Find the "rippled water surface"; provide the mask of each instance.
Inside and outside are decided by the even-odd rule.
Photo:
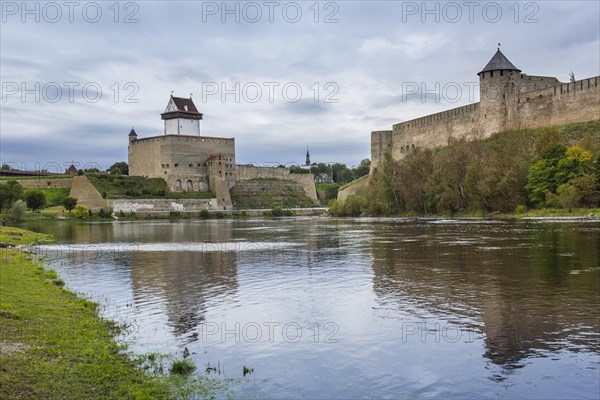
[[[98,224],[53,222],[28,227],[54,234],[59,243],[36,248],[63,277],[69,288],[102,304],[106,316],[132,325],[126,338],[135,352],[180,353],[187,346],[201,372],[209,362],[231,376],[241,377],[244,365],[255,372],[232,384],[238,398],[504,398],[600,398],[600,221],[596,220],[354,219],[292,218],[173,222],[121,222]]]

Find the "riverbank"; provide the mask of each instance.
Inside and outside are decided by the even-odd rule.
[[[73,399],[158,399],[173,398],[168,383],[145,374],[124,354],[124,348],[115,342],[114,336],[118,328],[113,322],[102,319],[98,316],[96,304],[81,298],[62,288],[63,282],[54,271],[48,271],[34,261],[28,253],[18,248],[1,248],[0,291],[0,398]],[[51,240],[50,236],[11,227],[0,227],[0,242],[5,244],[22,245]]]

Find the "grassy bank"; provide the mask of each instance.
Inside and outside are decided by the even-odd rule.
[[[0,291],[0,399],[153,399],[188,398],[192,393],[204,398],[214,396],[209,380],[188,379],[178,376],[158,376],[145,374],[124,352],[124,348],[115,342],[114,335],[119,328],[112,322],[99,318],[96,304],[81,298],[62,288],[63,282],[54,271],[49,271],[33,261],[29,254],[18,248],[1,248]],[[50,240],[49,236],[11,227],[0,227],[0,241],[6,244],[26,244]]]

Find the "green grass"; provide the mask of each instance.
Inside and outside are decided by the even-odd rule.
[[[1,264],[0,277],[0,399],[146,399],[199,398],[214,398],[217,392],[227,391],[222,382],[202,376],[183,379],[179,376],[148,374],[141,370],[142,358],[134,362],[124,352],[125,348],[115,342],[114,335],[120,329],[115,323],[98,317],[97,305],[62,288],[63,282],[54,271],[47,271],[40,265],[33,262],[29,254],[19,249],[0,249]],[[32,243],[36,241],[49,240],[49,236],[11,227],[0,227],[0,239],[17,243]]]
[[[51,236],[49,235],[38,233],[23,229],[15,227],[6,226],[4,227],[0,227],[0,242],[13,244],[14,245],[24,245],[46,241],[51,241]]]
[[[360,180],[368,179],[369,175],[365,175],[361,177],[360,177],[355,180],[344,185],[340,187],[339,187],[338,191],[344,190],[357,182],[362,181]]]
[[[331,200],[337,198],[338,192],[341,185],[334,183],[316,183],[315,186],[318,198],[321,204],[326,205]]]
[[[179,198],[202,199],[213,198],[216,196],[211,192],[169,192],[166,182],[161,178],[148,178],[137,176],[120,176],[104,174],[87,174],[86,176],[101,194],[105,194],[111,199],[120,198]]]
[[[45,193],[47,202],[47,207],[57,206],[61,206],[64,199],[69,196],[70,188],[44,188],[40,189]]]

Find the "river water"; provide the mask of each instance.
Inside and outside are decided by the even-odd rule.
[[[194,221],[145,221],[83,224],[64,221],[33,223],[27,227],[55,235],[58,243],[35,248],[64,279],[68,288],[100,303],[105,316],[131,325],[123,338],[136,353],[159,352],[181,355],[186,346],[202,374],[208,363],[217,368],[216,378],[234,377],[230,384],[237,398],[416,398],[600,398],[600,220],[366,219],[286,218]],[[255,371],[242,378],[244,366]]]

